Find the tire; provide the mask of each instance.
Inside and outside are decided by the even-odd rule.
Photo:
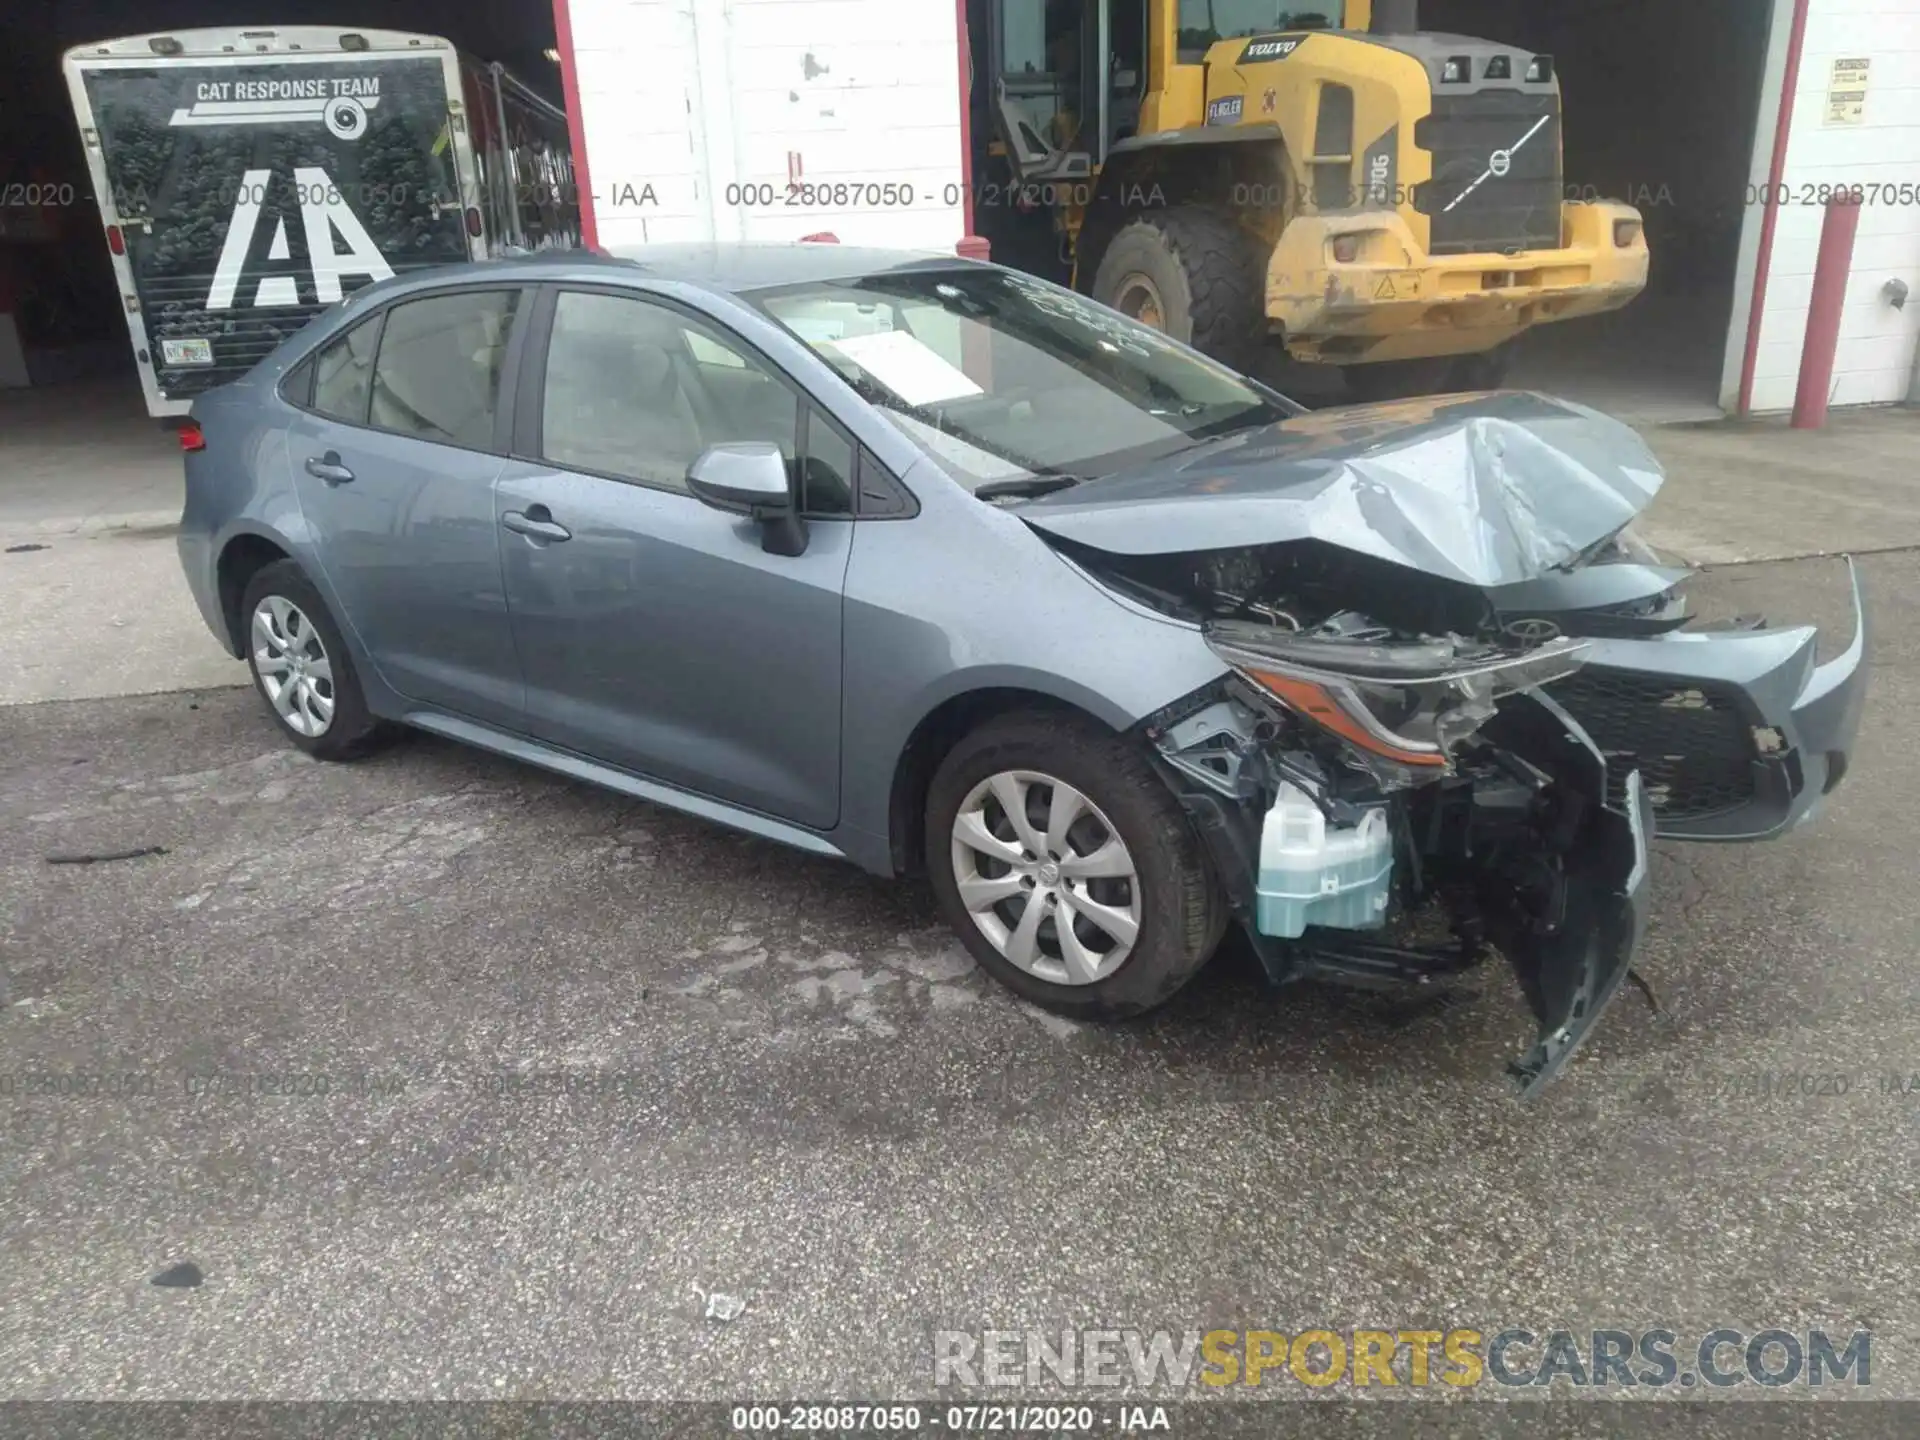
[[[1452,362],[1445,359],[1423,359],[1392,361],[1342,367],[1349,396],[1358,403],[1378,403],[1448,392]]]
[[[930,785],[926,810],[926,851],[932,883],[942,913],[982,967],[1011,990],[1048,1010],[1081,1019],[1120,1019],[1142,1014],[1162,1004],[1199,972],[1216,948],[1226,925],[1226,903],[1197,836],[1174,797],[1134,742],[1074,716],[1023,711],[992,720],[960,741],[941,763]],[[1089,807],[1068,829],[1069,874],[1049,877],[1051,851],[1044,845],[1051,803],[1064,785]],[[1033,866],[1009,863],[1020,833],[1000,799],[1012,780],[1014,798],[1025,797],[1033,838],[1042,842]],[[986,824],[989,840],[1010,858],[997,860],[954,837],[963,812]],[[1021,921],[1051,894],[1053,904],[1037,911],[1029,964],[1019,963]],[[1122,954],[1115,933],[1102,928],[1117,915],[1137,918],[1135,934]],[[1082,966],[1075,976],[1058,920],[1065,912]],[[963,884],[979,904],[1002,888],[1007,897],[977,913],[963,896]],[[1119,864],[1131,866],[1131,878],[1117,878]],[[1124,849],[1119,857],[1106,842],[1115,838]]]
[[[1243,370],[1252,363],[1267,332],[1264,268],[1252,237],[1221,212],[1198,206],[1185,206],[1128,223],[1116,233],[1102,255],[1093,281],[1092,298],[1149,324],[1231,366]],[[1158,323],[1144,313],[1141,302],[1150,298],[1158,315]]]
[[[256,689],[283,735],[300,749],[321,760],[344,761],[361,757],[386,737],[387,730],[369,711],[346,644],[318,591],[294,560],[280,560],[261,567],[245,587],[240,612],[248,664]],[[292,680],[278,678],[292,670]]]
[[[1448,377],[1448,389],[1455,391],[1483,391],[1501,388],[1506,379],[1515,351],[1515,342],[1510,341],[1491,350],[1474,355],[1458,357],[1451,364]]]

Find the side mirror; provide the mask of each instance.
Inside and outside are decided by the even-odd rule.
[[[798,514],[790,484],[787,463],[777,445],[760,441],[714,445],[705,450],[688,469],[688,491],[710,507],[735,514],[744,513],[763,527],[763,550],[774,555],[797,556],[805,551],[808,539],[806,523]]]

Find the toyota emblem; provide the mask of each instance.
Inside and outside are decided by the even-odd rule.
[[[1503,627],[1503,634],[1526,645],[1535,646],[1545,644],[1560,637],[1562,633],[1561,627],[1552,620],[1536,617],[1514,620]]]

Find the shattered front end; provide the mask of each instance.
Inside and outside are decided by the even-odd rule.
[[[1541,1027],[1538,1041],[1509,1068],[1529,1094],[1563,1065],[1625,977],[1645,919],[1650,815],[1637,776],[1627,778],[1624,806],[1608,805],[1606,761],[1581,728],[1541,687],[1577,673],[1589,647],[1572,639],[1515,652],[1452,638],[1399,639],[1345,616],[1306,635],[1230,621],[1206,626],[1206,640],[1235,673],[1179,715],[1159,717],[1151,729],[1164,772],[1213,851],[1230,902],[1274,983],[1310,978],[1377,984],[1426,984],[1469,970],[1496,950],[1512,965]],[[1386,867],[1367,865],[1384,848]]]
[[[1511,1068],[1529,1094],[1562,1067],[1626,977],[1647,916],[1649,840],[1766,840],[1807,822],[1848,770],[1869,677],[1867,612],[1853,572],[1853,639],[1823,665],[1815,628],[1698,624],[1684,592],[1690,571],[1662,563],[1632,528],[1664,483],[1658,461],[1634,431],[1579,404],[1508,391],[1323,411],[1227,438],[1021,507],[1021,514],[1067,560],[1123,601],[1192,628],[1224,665],[1218,682],[1144,722],[1162,769],[1211,847],[1221,881],[1271,977],[1429,984],[1500,954],[1515,972],[1540,1026],[1537,1044]]]

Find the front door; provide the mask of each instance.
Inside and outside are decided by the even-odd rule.
[[[542,460],[510,462],[496,489],[506,589],[526,680],[529,727],[542,740],[629,770],[808,828],[830,830],[839,812],[842,598],[853,533],[843,479],[852,471],[852,448],[741,342],[674,309],[627,294],[564,290],[554,297],[550,344],[528,367],[528,383],[541,385],[537,422],[520,447]],[[800,455],[820,451],[809,472],[810,544],[797,558],[766,554],[756,524],[704,506],[686,490],[686,469],[709,444],[754,440],[778,443],[801,474]]]
[[[310,403],[289,428],[288,459],[304,517],[316,530],[324,575],[381,679],[405,697],[513,729],[523,728],[523,690],[503,593],[493,487],[503,465],[501,384],[522,298],[520,291],[464,289],[402,302],[345,334],[316,356]]]

